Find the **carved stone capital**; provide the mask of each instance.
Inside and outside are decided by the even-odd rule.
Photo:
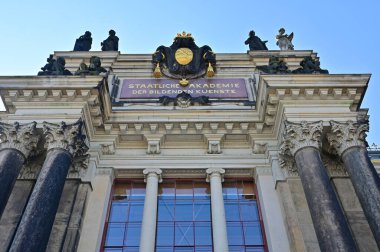
[[[43,123],[43,128],[45,140],[45,147],[48,150],[56,148],[60,148],[66,150],[74,157],[84,156],[88,149],[87,145],[85,143],[85,136],[82,132],[82,128],[83,124],[81,120],[77,122],[72,124],[66,124],[64,121],[59,124],[55,124],[46,122]]]
[[[224,178],[225,170],[221,168],[208,168],[206,171],[207,176],[206,181],[209,182],[210,182],[211,177],[216,176],[221,177],[222,183],[224,180]]]
[[[162,182],[162,170],[158,168],[147,168],[143,170],[144,178],[144,182],[147,182],[147,179],[149,176],[153,176],[158,177],[159,182]]]
[[[280,147],[280,155],[287,155],[294,156],[297,151],[305,147],[314,147],[320,150],[321,144],[321,140],[322,132],[323,128],[322,121],[312,122],[301,121],[300,123],[296,123],[285,121],[285,125],[284,138],[282,143]]]
[[[340,156],[348,149],[352,147],[361,147],[366,148],[367,144],[366,139],[366,133],[369,129],[368,123],[367,121],[355,122],[350,120],[343,123],[342,122],[330,121],[331,129],[331,133],[327,133],[327,139],[333,152],[335,151]]]
[[[27,124],[20,125],[17,121],[13,125],[0,122],[0,148],[2,149],[6,148],[17,149],[23,154],[25,158],[27,158],[36,152],[37,144],[39,140],[39,136],[36,130],[36,122],[32,122]]]

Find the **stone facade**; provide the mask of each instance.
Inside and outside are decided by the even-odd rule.
[[[364,206],[366,201],[356,187],[366,180],[371,180],[375,189],[380,167],[376,162],[371,166],[365,162],[360,163],[360,169],[369,171],[365,177],[352,173],[343,156],[355,148],[360,148],[363,161],[366,154],[363,118],[368,112],[360,108],[370,76],[366,74],[262,74],[256,66],[266,66],[272,56],[281,58],[291,70],[296,70],[304,57],[318,58],[314,51],[252,51],[240,54],[216,53],[215,78],[243,78],[248,97],[244,100],[222,99],[201,105],[196,102],[186,107],[171,103],[165,106],[154,99],[140,101],[120,99],[123,79],[154,78],[150,54],[124,54],[112,51],[96,52],[55,52],[54,57],[65,57],[67,69],[74,73],[82,62],[88,64],[92,56],[98,56],[108,73],[100,76],[18,76],[0,77],[0,89],[7,111],[0,114],[0,120],[8,125],[34,124],[33,134],[20,142],[30,141],[34,144],[6,146],[1,142],[2,149],[14,148],[23,153],[16,181],[11,187],[0,222],[0,251],[20,251],[25,245],[18,224],[35,198],[31,196],[43,174],[44,166],[49,171],[54,168],[50,165],[59,155],[61,168],[65,170],[57,177],[52,176],[58,181],[63,181],[62,187],[55,195],[58,199],[51,227],[46,228],[46,251],[99,251],[102,245],[113,182],[125,179],[146,179],[149,197],[156,198],[158,182],[170,178],[209,179],[211,188],[213,206],[224,206],[219,190],[224,178],[243,178],[255,181],[266,240],[266,251],[332,251],[336,245],[335,251],[377,251],[379,244],[375,240],[377,229],[367,221],[376,218],[376,205]],[[213,208],[214,240],[221,239],[219,250],[224,252],[227,246],[222,216]],[[330,244],[326,238],[332,231],[323,227],[337,223],[342,231]],[[320,200],[328,199],[331,205],[322,206],[311,199],[314,195]],[[144,216],[143,226],[150,226],[156,221]],[[147,252],[152,247],[142,238]],[[150,205],[145,216],[156,209]],[[325,209],[321,216],[317,218],[320,209]],[[377,201],[376,196],[371,196],[372,203]],[[346,124],[347,131],[338,127]],[[52,151],[59,151],[51,158]],[[80,119],[81,125],[75,124]]]

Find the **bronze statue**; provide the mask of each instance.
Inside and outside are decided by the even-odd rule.
[[[117,33],[113,30],[110,30],[109,33],[109,37],[101,43],[102,48],[101,46],[102,51],[118,51],[118,45],[119,39],[115,34]]]
[[[246,45],[249,44],[249,48],[251,51],[254,50],[268,50],[267,46],[266,45],[267,41],[263,41],[257,36],[256,36],[254,31],[253,30],[249,32],[249,37],[245,42]]]
[[[290,73],[290,69],[289,71],[288,68],[285,62],[277,57],[275,56],[271,56],[269,60],[269,62],[267,66],[257,66],[256,68],[266,73],[273,74],[283,74]]]
[[[91,49],[92,41],[91,32],[87,31],[86,31],[84,35],[81,36],[77,39],[76,40],[73,51],[88,51]]]
[[[300,73],[307,74],[316,73],[327,74],[329,73],[328,70],[322,69],[320,67],[320,63],[318,59],[314,59],[310,56],[306,56],[300,63],[300,65],[301,67],[297,69],[292,71],[292,73]]]
[[[78,69],[75,73],[75,75],[98,75],[103,72],[107,72],[107,70],[105,68],[101,67],[101,62],[100,58],[96,56],[92,56],[90,59],[90,64],[88,67],[85,63],[81,63]]]
[[[69,70],[65,69],[65,60],[63,57],[59,57],[55,60],[51,54],[50,56],[47,60],[48,62],[45,66],[41,68],[43,71],[38,72],[38,76],[57,75],[72,75],[72,74]]]
[[[284,28],[280,28],[279,33],[276,37],[277,41],[276,43],[280,48],[280,50],[294,50],[294,47],[292,43],[292,40],[294,36],[294,35],[293,31],[290,35],[285,34],[285,30]]]

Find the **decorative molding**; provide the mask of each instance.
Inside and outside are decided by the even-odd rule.
[[[206,181],[209,182],[210,182],[210,178],[213,176],[216,176],[221,177],[222,183],[224,180],[224,178],[225,170],[221,168],[208,168],[206,171],[207,176]]]
[[[36,122],[32,122],[27,124],[20,125],[17,121],[13,125],[0,122],[0,149],[10,148],[19,150],[23,154],[26,159],[31,155],[36,155],[37,145],[40,138],[36,130]]]
[[[262,143],[254,141],[253,145],[252,150],[254,154],[265,154],[265,153],[267,150],[267,143]]]
[[[147,168],[143,170],[144,180],[144,182],[147,182],[147,178],[150,176],[157,176],[159,180],[160,184],[162,181],[162,170],[158,168]]]
[[[114,155],[115,153],[115,145],[113,144],[101,144],[100,147],[101,145],[101,150],[103,155]]]
[[[336,153],[340,156],[348,149],[352,147],[361,147],[366,148],[368,145],[366,141],[366,133],[369,129],[368,122],[367,120],[363,120],[356,122],[350,120],[346,122],[336,122],[338,121],[330,121],[331,129],[331,133],[327,133],[327,139],[330,145],[330,150],[332,153]]]
[[[208,143],[208,149],[207,153],[210,154],[221,154],[222,152],[220,144],[220,140],[209,140]]]

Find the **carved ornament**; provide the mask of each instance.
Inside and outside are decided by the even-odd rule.
[[[327,139],[330,145],[333,152],[335,152],[341,156],[346,150],[352,147],[361,147],[365,148],[368,146],[366,140],[365,141],[366,136],[366,132],[369,130],[368,121],[365,120],[360,122],[355,122],[350,120],[346,122],[342,122],[330,121],[331,129],[331,133],[327,134]]]
[[[32,122],[27,124],[20,125],[17,121],[13,125],[0,122],[0,145],[1,149],[7,148],[16,149],[23,153],[24,157],[27,158],[31,155],[34,155],[36,151],[38,140],[39,142],[39,136],[36,131],[36,122]]]

